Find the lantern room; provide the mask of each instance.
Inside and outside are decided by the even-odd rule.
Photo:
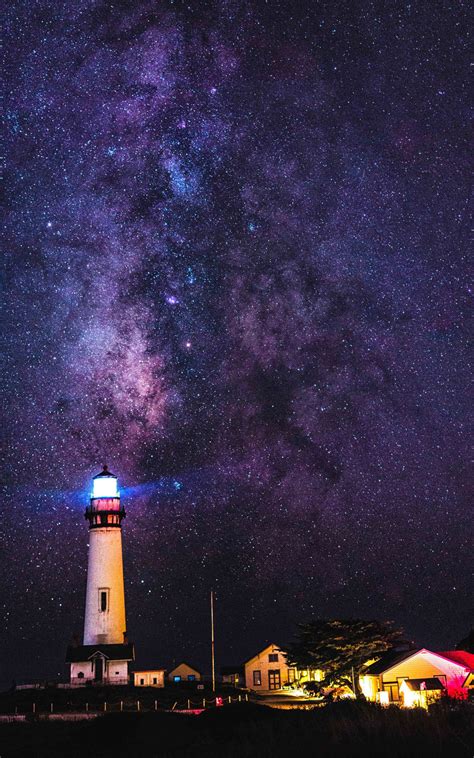
[[[125,511],[121,505],[120,498],[120,494],[117,487],[117,477],[109,471],[105,464],[103,470],[93,478],[93,487],[89,507],[86,509],[85,516],[89,521],[90,528],[111,527],[120,527],[121,521],[125,516]]]
[[[117,488],[117,477],[109,471],[107,465],[104,465],[102,472],[96,475],[93,479],[93,489],[91,497],[92,499],[101,498],[115,498],[120,497]]]

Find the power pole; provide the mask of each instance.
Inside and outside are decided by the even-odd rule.
[[[216,688],[215,685],[215,646],[214,623],[214,593],[211,589],[210,598],[211,626],[211,658],[212,680],[212,687],[214,693]]]

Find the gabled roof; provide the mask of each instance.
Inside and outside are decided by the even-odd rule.
[[[245,665],[256,658],[260,656],[264,653],[269,649],[271,648],[275,648],[280,652],[285,653],[284,648],[283,648],[279,645],[275,643],[268,643],[268,644],[252,656],[244,661],[244,665]]]
[[[448,651],[439,653],[438,654],[459,664],[460,664],[471,671],[474,671],[474,654],[466,651],[458,650]]]
[[[429,650],[425,648],[415,649],[401,653],[390,651],[382,656],[379,660],[367,667],[362,673],[375,676],[380,675],[388,671],[404,661],[421,653],[424,653],[444,660],[461,668],[467,668],[466,664],[454,659],[454,657],[450,657],[452,653],[440,653]],[[464,652],[462,651],[453,651],[456,652]],[[463,655],[470,655],[465,653]]]
[[[100,654],[110,660],[135,660],[135,654],[133,642],[125,644],[106,644],[94,645],[68,646],[66,654],[66,661],[67,663],[88,661],[98,654]]]
[[[202,674],[202,672],[196,667],[189,663],[185,661],[181,661],[180,663],[175,666],[171,669],[168,670],[169,675],[170,675],[177,669],[181,666],[184,665],[200,674]]]
[[[376,662],[366,667],[362,673],[373,676],[378,676],[391,668],[401,662],[417,653],[421,652],[422,649],[416,649],[401,652],[399,651],[388,651]]]

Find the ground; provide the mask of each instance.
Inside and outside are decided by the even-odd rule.
[[[252,703],[214,709],[197,716],[189,716],[172,713],[137,713],[109,714],[84,723],[63,723],[40,722],[0,725],[0,758],[126,758],[277,758],[295,755],[319,758],[346,756],[350,758],[369,758],[377,756],[385,758],[442,758],[449,757],[472,758],[474,750],[474,712],[472,703],[443,704],[428,714],[420,710],[406,711],[393,707],[385,709],[369,703],[339,702],[311,711],[283,711]]]

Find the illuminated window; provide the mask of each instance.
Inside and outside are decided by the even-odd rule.
[[[188,675],[188,681],[194,681],[196,680],[196,676],[194,675]]]
[[[254,686],[260,686],[261,684],[261,671],[259,670],[254,670],[253,673],[253,682]]]
[[[269,662],[277,662],[278,660],[278,653],[272,653],[268,655]]]
[[[173,681],[178,682],[182,681],[181,680],[181,676],[177,675],[176,674],[173,678]]]

